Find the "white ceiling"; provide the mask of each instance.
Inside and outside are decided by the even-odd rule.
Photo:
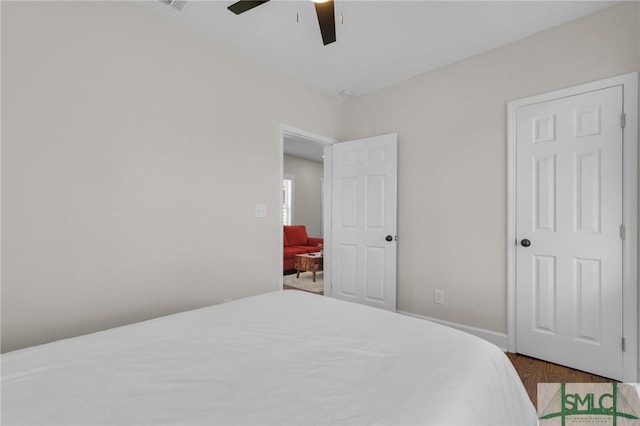
[[[139,2],[144,6],[168,18],[190,27],[223,45],[323,92],[336,96],[347,90],[355,96],[365,94],[423,73],[526,37],[558,25],[601,10],[619,2],[611,1],[376,1],[335,0],[337,42],[323,47],[313,4],[310,0],[273,0],[240,15],[233,14],[226,9],[234,0],[188,1],[181,13],[157,0]],[[299,14],[299,22],[295,22],[297,10]],[[344,23],[340,24],[340,15],[344,16]]]
[[[309,140],[286,135],[285,134],[283,150],[285,154],[294,156],[317,162],[323,162],[324,145]]]

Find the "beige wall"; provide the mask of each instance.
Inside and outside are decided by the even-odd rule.
[[[341,140],[392,132],[398,132],[399,168],[398,309],[459,323],[505,333],[507,325],[506,270],[506,103],[512,100],[632,71],[639,70],[638,4],[627,3],[426,74],[369,95],[347,101],[343,106]],[[433,290],[437,288],[444,289],[446,304],[433,304]]]
[[[506,332],[506,101],[640,69],[639,4],[624,4],[363,97],[348,100],[341,106],[334,100],[216,46],[132,3],[56,2],[3,2],[2,18],[2,352],[276,288],[279,271],[276,244],[280,218],[278,200],[278,124],[283,123],[329,137],[350,139],[390,132],[399,133],[399,218],[398,309],[501,332]],[[433,288],[444,288],[446,305],[432,304]],[[269,214],[266,219],[255,219],[254,206],[266,202]],[[244,268],[249,257],[253,268]]]
[[[279,239],[279,128],[280,122],[330,137],[338,136],[339,102],[229,52],[131,2],[2,2],[2,9],[2,351],[6,351],[256,293],[276,290],[281,269],[275,242]],[[256,219],[253,212],[257,203],[267,204],[268,218]]]
[[[294,175],[293,224],[305,225],[309,236],[322,237],[321,214],[321,180],[324,174],[322,163],[288,155],[284,155],[283,171],[286,173]]]

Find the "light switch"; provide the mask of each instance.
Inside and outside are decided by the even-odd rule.
[[[267,212],[266,205],[262,204],[257,204],[255,207],[255,217],[261,218],[267,216]]]

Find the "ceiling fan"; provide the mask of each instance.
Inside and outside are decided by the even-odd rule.
[[[314,3],[324,46],[336,41],[334,6],[334,0],[312,0]],[[230,11],[238,15],[263,4],[270,0],[241,0],[227,7]]]

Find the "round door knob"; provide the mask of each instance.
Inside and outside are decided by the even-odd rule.
[[[385,238],[386,241],[391,242],[393,239],[394,238],[390,235],[387,235]]]
[[[524,240],[521,240],[521,245],[524,247],[529,247],[531,244],[530,240],[526,239],[522,239]]]

